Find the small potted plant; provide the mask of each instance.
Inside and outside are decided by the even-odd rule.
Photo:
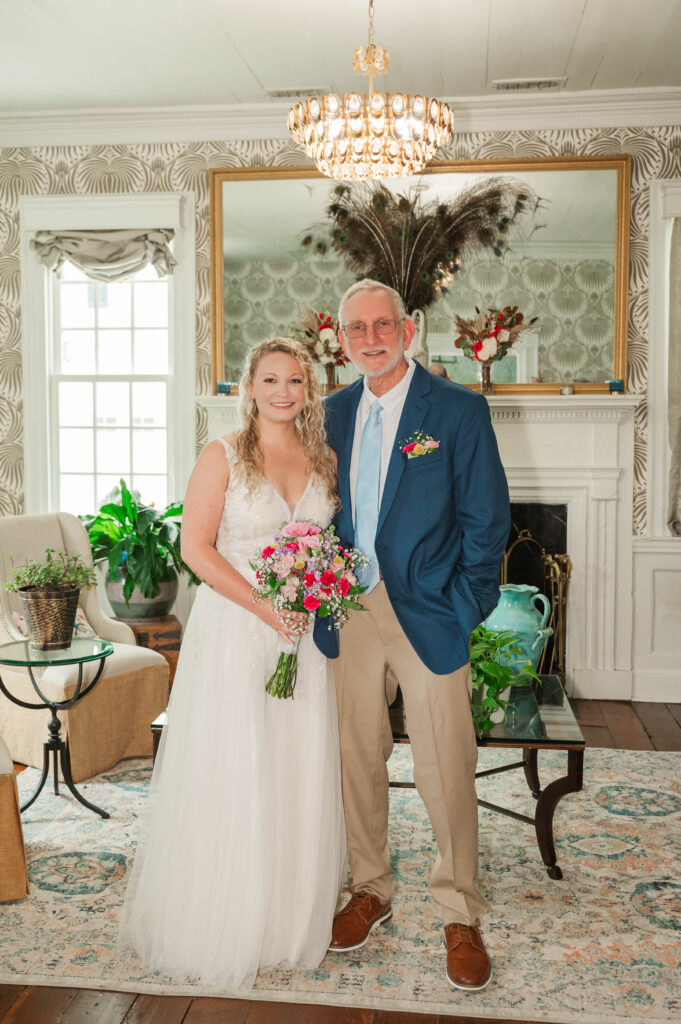
[[[121,618],[154,618],[168,615],[177,594],[179,574],[187,573],[190,585],[199,581],[180,556],[180,536],[183,503],[174,503],[161,510],[141,504],[139,492],[128,488],[122,478],[119,485],[106,496],[96,515],[80,517],[88,532],[95,565],[108,561],[109,573],[104,586],[114,614]]]
[[[11,580],[5,583],[5,588],[18,594],[32,646],[40,650],[59,650],[68,648],[72,641],[80,591],[95,586],[97,581],[93,569],[84,563],[79,555],[70,555],[47,548],[44,559],[28,560],[14,572]]]
[[[476,731],[480,736],[491,730],[495,722],[504,720],[511,686],[540,682],[539,676],[529,660],[524,665],[517,662],[517,656],[523,653],[517,645],[517,636],[514,632],[490,630],[480,625],[471,634],[470,656],[473,693],[471,707]]]

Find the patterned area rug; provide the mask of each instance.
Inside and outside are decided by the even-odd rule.
[[[491,905],[483,929],[494,964],[494,980],[484,992],[471,994],[452,991],[445,980],[442,932],[427,886],[434,840],[421,801],[413,790],[392,790],[391,843],[397,886],[393,920],[375,933],[366,948],[345,956],[327,956],[317,971],[271,971],[258,976],[253,998],[334,1004],[493,1018],[560,1022],[679,1021],[681,1010],[681,754],[598,750],[586,751],[584,792],[566,797],[558,806],[555,823],[557,854],[565,879],[550,881],[540,861],[532,827],[482,809],[481,814],[481,886]],[[151,763],[128,761],[82,786],[85,795],[113,814],[105,822],[67,797],[56,798],[47,787],[24,817],[32,893],[27,900],[0,907],[0,983],[76,986],[164,994],[235,994],[166,978],[116,950],[117,916],[133,854],[139,815],[144,806]],[[520,771],[479,780],[479,796],[531,814],[533,801]],[[566,754],[539,754],[543,782],[563,774]],[[410,748],[399,746],[391,762],[393,778],[410,776]],[[480,751],[483,768],[513,760],[508,751]],[[34,787],[38,773],[30,769],[19,777],[24,795]]]

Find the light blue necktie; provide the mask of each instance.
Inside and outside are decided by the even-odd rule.
[[[367,587],[366,594],[375,587],[379,580],[379,569],[375,549],[375,541],[378,521],[379,507],[382,434],[382,423],[381,419],[383,408],[379,400],[374,400],[362,433],[359,457],[358,472],[355,494],[355,546],[372,559],[368,569],[358,570],[357,574],[360,584]]]

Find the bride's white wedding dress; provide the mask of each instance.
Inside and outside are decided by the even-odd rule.
[[[330,667],[308,632],[300,641],[297,680],[293,699],[279,700],[264,693],[278,658],[278,635],[253,614],[201,584],[186,629],[150,791],[150,805],[144,821],[121,921],[121,941],[134,947],[149,965],[168,973],[200,979],[207,984],[230,988],[251,986],[258,969],[280,964],[314,968],[322,961],[330,939],[333,914],[344,873],[346,845],[342,809],[335,692]],[[259,547],[265,546],[286,519],[307,519],[326,527],[333,511],[323,485],[313,477],[293,510],[264,478],[251,496],[234,471],[236,454],[224,441],[231,470],[216,546],[218,551],[251,583],[255,580],[248,561]]]

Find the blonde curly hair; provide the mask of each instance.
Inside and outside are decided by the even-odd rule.
[[[260,446],[257,406],[249,391],[261,359],[270,353],[281,352],[292,356],[300,365],[304,381],[305,403],[296,420],[296,430],[303,448],[310,476],[315,476],[325,484],[327,495],[334,505],[338,506],[337,474],[327,445],[323,406],[311,356],[303,344],[291,338],[278,337],[258,344],[248,351],[239,386],[239,423],[235,440],[235,447],[245,483],[251,492],[256,488],[262,471],[263,455]]]

